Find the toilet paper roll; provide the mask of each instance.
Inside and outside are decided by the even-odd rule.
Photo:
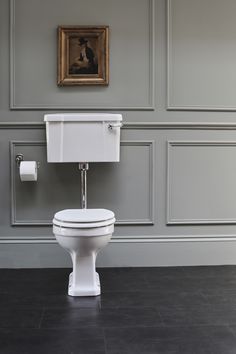
[[[37,181],[37,165],[36,161],[22,161],[20,164],[19,172],[20,174],[20,178],[22,182],[25,181]]]

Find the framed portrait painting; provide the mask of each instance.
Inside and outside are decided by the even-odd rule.
[[[109,51],[108,44],[109,26],[58,26],[58,78],[57,82],[59,86],[74,85],[108,85],[109,81]]]

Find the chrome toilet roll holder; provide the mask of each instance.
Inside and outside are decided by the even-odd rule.
[[[24,162],[24,155],[20,153],[15,156],[15,161],[19,169],[20,165],[20,164],[23,160]],[[37,162],[37,167],[39,170],[40,166],[40,162]]]
[[[19,169],[20,166],[20,164],[24,159],[24,158],[23,154],[17,154],[15,158],[15,161]]]

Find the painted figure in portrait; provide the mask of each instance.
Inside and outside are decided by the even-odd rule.
[[[98,74],[98,68],[96,48],[96,38],[87,39],[83,37],[78,38],[71,38],[70,43],[70,48],[69,53],[70,61],[69,74],[75,75],[92,74]]]

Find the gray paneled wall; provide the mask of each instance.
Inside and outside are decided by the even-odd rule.
[[[184,141],[168,142],[168,160],[167,183],[167,224],[236,224],[236,190],[235,186],[236,176],[236,171],[232,163],[234,161],[236,150],[236,142],[224,141],[190,141]]]
[[[46,143],[35,141],[13,141],[11,144],[11,167],[12,183],[11,188],[12,194],[11,198],[12,210],[12,225],[52,225],[52,219],[55,211],[65,208],[80,208],[80,173],[76,164],[48,164],[46,156]],[[88,173],[88,192],[89,200],[88,207],[93,208],[105,207],[114,211],[116,215],[117,225],[144,225],[153,224],[153,168],[154,164],[153,151],[153,141],[132,141],[121,141],[121,159],[120,163],[94,164],[90,164],[90,169]],[[23,154],[25,160],[35,160],[40,162],[39,176],[37,182],[22,183],[19,176],[18,167],[15,162],[15,156],[18,154]],[[139,159],[135,158],[139,155]]]
[[[83,1],[71,0],[59,2],[63,6],[58,6],[56,0],[49,0],[45,2],[24,0],[11,0],[11,20],[12,24],[11,39],[11,80],[11,103],[13,109],[30,109],[34,108],[47,109],[55,108],[80,109],[129,109],[134,108],[151,109],[153,105],[153,22],[152,16],[154,9],[154,0],[141,1],[133,0],[120,1],[110,0],[99,0],[99,5],[92,0]],[[109,87],[71,88],[58,88],[55,84],[57,56],[57,48],[56,33],[57,25],[110,25],[110,69],[111,73]],[[30,19],[25,20],[25,14],[30,13]],[[135,8],[135,16],[132,15]]]
[[[57,244],[52,234],[51,221],[54,213],[61,209],[78,207],[80,191],[79,174],[76,164],[48,164],[46,160],[45,131],[43,116],[48,111],[72,110],[79,111],[117,111],[123,114],[125,123],[121,136],[121,163],[91,164],[88,177],[89,207],[108,207],[116,213],[117,222],[113,239],[107,248],[99,255],[98,266],[141,266],[236,263],[236,163],[236,129],[235,60],[236,6],[234,0],[138,0],[99,0],[99,4],[94,0],[51,0],[44,2],[36,0],[1,0],[0,5],[0,41],[2,50],[0,56],[0,164],[0,267],[57,267],[70,266],[70,259]],[[108,87],[56,87],[57,48],[56,31],[57,25],[110,25],[110,83]],[[36,160],[40,162],[38,182],[21,183],[14,157],[18,153],[23,153],[26,160]]]
[[[236,76],[235,68],[236,51],[235,43],[236,39],[236,26],[235,22],[236,4],[235,0],[202,0],[198,1],[180,0],[168,0],[168,71],[169,75],[168,88],[168,106],[170,109],[223,110],[236,110],[236,104],[235,86]]]

